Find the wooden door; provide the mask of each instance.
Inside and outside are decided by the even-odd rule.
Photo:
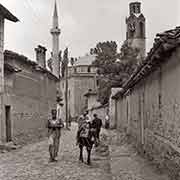
[[[12,140],[11,133],[11,107],[9,106],[5,106],[5,113],[6,127],[6,141],[8,142]]]

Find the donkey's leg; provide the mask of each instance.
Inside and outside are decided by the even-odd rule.
[[[81,145],[79,145],[80,151],[79,161],[83,162],[83,146]]]
[[[91,151],[92,147],[87,147],[87,156],[88,154],[87,160],[87,164],[90,165],[91,163]]]

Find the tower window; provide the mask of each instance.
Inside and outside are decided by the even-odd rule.
[[[140,6],[138,4],[137,9],[137,13],[140,13]]]
[[[133,9],[133,13],[136,13],[136,6],[134,4]]]
[[[129,33],[129,38],[133,38],[134,37],[134,33],[135,32],[131,31]]]
[[[130,22],[128,26],[129,31],[128,29],[129,33],[129,38],[133,38],[134,36],[135,28],[135,24],[131,22]]]
[[[74,69],[74,73],[77,73],[77,70],[75,66]]]
[[[88,71],[90,74],[91,70],[91,67],[89,65],[88,67]]]
[[[144,36],[144,23],[142,22],[140,22],[140,37],[143,38]]]

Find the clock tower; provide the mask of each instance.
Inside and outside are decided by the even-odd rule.
[[[126,39],[129,45],[140,50],[140,58],[144,58],[146,53],[146,48],[145,25],[145,18],[143,14],[141,12],[141,3],[139,2],[133,2],[129,4],[130,15],[126,19],[127,30],[126,35]]]

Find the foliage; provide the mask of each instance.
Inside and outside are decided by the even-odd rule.
[[[116,61],[117,57],[117,45],[115,41],[108,41],[106,42],[98,43],[95,48],[90,50],[90,53],[96,54],[96,59],[93,63],[94,66],[95,64],[98,68],[102,67],[103,70],[104,68],[103,74],[109,73],[109,70],[105,68],[107,66],[112,64],[112,63]]]
[[[61,65],[61,74],[63,78],[65,75],[65,71],[68,65],[68,49],[67,47],[64,51]]]
[[[51,51],[51,57],[52,58],[48,59],[47,64],[51,72],[53,71],[53,65],[52,67],[53,59],[53,53]],[[59,51],[58,57],[61,64],[62,58],[61,56],[62,52],[62,51]]]
[[[98,43],[95,48],[90,50],[90,53],[96,54],[96,59],[93,63],[98,69],[97,74],[98,72],[99,76],[98,98],[101,103],[101,104],[105,104],[108,102],[110,94],[111,87],[121,87],[123,83],[127,80],[134,70],[136,68],[138,60],[139,50],[135,48],[133,48],[125,41],[122,46],[120,50],[122,52],[118,53],[117,50],[117,46],[116,42],[112,41],[106,41],[108,42]]]
[[[75,66],[74,65],[77,60],[77,58],[72,57],[71,56],[70,61],[71,66]]]
[[[49,60],[48,58],[47,64],[51,72],[53,71],[52,62],[52,58],[50,58]]]

